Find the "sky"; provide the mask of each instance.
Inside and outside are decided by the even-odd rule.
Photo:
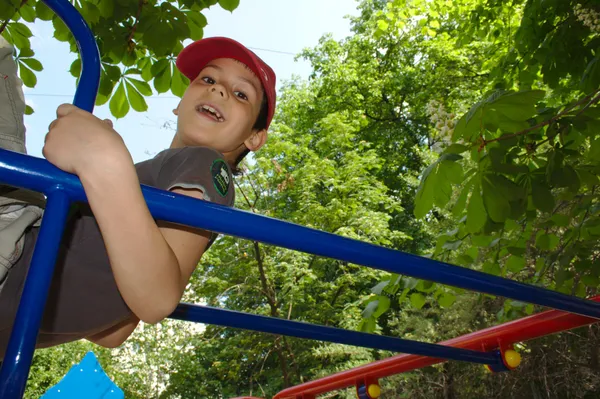
[[[204,12],[209,24],[204,29],[204,37],[225,36],[235,39],[253,50],[274,69],[277,75],[279,89],[282,83],[295,75],[306,79],[311,71],[309,62],[301,60],[295,61],[295,55],[305,48],[315,46],[323,35],[329,33],[337,40],[350,36],[350,23],[346,15],[358,15],[356,0],[241,0],[239,7],[232,14],[216,5]],[[71,103],[75,89],[75,79],[69,74],[69,68],[76,55],[69,52],[68,45],[53,38],[53,28],[49,22],[40,21],[29,25],[34,35],[31,42],[37,58],[44,66],[44,70],[38,73],[38,83],[34,89],[25,88],[26,102],[35,109],[35,114],[24,117],[27,133],[27,151],[31,156],[41,157],[44,138],[50,124],[55,118],[57,108],[61,103]],[[93,110],[96,116],[113,120],[115,130],[121,134],[135,162],[140,162],[153,156],[170,145],[175,119],[172,111],[178,103],[178,98],[169,93],[145,98],[149,109],[142,114],[131,110],[125,118],[115,120],[108,108],[108,103]]]

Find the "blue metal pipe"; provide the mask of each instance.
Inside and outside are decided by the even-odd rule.
[[[4,359],[0,371],[0,398],[7,399],[20,399],[23,395],[34,351],[39,328],[41,322],[58,252],[69,210],[70,202],[67,194],[57,186],[54,190],[47,192],[47,203],[27,278],[25,282],[16,316]]]
[[[600,319],[600,303],[595,302],[457,266],[312,229],[295,224],[208,202],[142,185],[143,195],[151,212],[156,219],[164,220],[291,249],[396,273],[499,296]],[[0,174],[2,181],[8,184],[37,191],[43,191],[59,182],[69,194],[73,201],[87,201],[80,180],[75,176],[64,172],[43,160],[8,151],[0,150]]]
[[[81,57],[82,65],[80,80],[76,90],[73,104],[86,111],[92,112],[94,107],[100,80],[100,70],[101,64],[99,51],[94,37],[85,20],[73,5],[69,1],[61,0],[43,0],[46,5],[56,13],[63,21],[73,34]]]
[[[329,327],[233,311],[190,304],[180,304],[170,318],[187,321],[197,322],[269,333],[363,347],[447,359],[484,364],[502,364],[502,357],[496,352],[483,352],[415,341]]]

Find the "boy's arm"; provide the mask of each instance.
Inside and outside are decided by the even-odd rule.
[[[87,337],[85,338],[91,342],[106,348],[115,348],[123,344],[126,340],[133,332],[139,323],[140,320],[135,315],[106,330]]]
[[[209,233],[182,228],[158,227],[150,213],[143,197],[133,161],[120,136],[106,124],[94,116],[71,105],[63,105],[57,110],[58,119],[52,123],[43,151],[45,157],[61,169],[78,175],[82,183],[103,237],[117,285],[124,300],[137,317],[147,323],[156,323],[168,316],[177,306],[190,277],[209,241]],[[198,190],[184,190],[178,189],[174,191],[197,198],[203,198]]]
[[[114,167],[103,169],[91,169],[80,176],[91,207],[102,234],[111,264],[116,283],[123,298],[132,311],[142,320],[147,323],[156,323],[168,316],[178,304],[191,275],[202,255],[210,239],[209,233],[186,228],[182,226],[172,227],[158,227],[148,209],[142,194],[136,172],[132,162],[122,164],[111,162]],[[202,198],[200,191],[176,189],[172,191],[198,198]]]

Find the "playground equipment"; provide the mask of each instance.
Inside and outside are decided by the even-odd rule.
[[[44,394],[40,399],[78,399],[84,397],[87,399],[124,399],[124,394],[122,390],[116,386],[104,372],[96,357],[92,352],[88,352],[80,362],[72,366],[70,370],[63,379]]]
[[[493,371],[507,371],[517,366],[520,360],[511,347],[514,343],[596,322],[600,315],[599,299],[585,300],[538,287],[377,246],[312,229],[145,186],[141,188],[150,211],[155,218],[335,259],[423,279],[548,307],[553,310],[437,344],[432,344],[292,321],[190,304],[181,304],[170,317],[177,319],[372,348],[411,354],[398,356],[284,390],[275,398],[314,399],[316,394],[355,385],[359,399],[373,399],[380,395],[378,378],[449,360],[457,360],[483,364]],[[5,150],[0,150],[0,183],[45,193],[47,204],[31,264],[0,373],[0,397],[4,399],[21,398],[24,392],[38,331],[70,205],[74,202],[86,202],[86,195],[78,178],[57,168],[45,160]],[[88,111],[93,111],[100,75],[99,53],[94,38],[85,21],[68,0],[44,0],[47,5],[60,16],[76,37],[82,60],[81,80],[75,95],[74,104]]]

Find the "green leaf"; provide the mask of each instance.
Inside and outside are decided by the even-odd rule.
[[[398,303],[401,305],[402,305],[407,296],[410,291],[410,289],[406,288],[405,290],[404,288],[401,294],[398,299]]]
[[[16,34],[23,36],[25,38],[29,38],[33,35],[30,29],[24,24],[18,22],[14,22],[10,24],[11,31],[13,32],[13,35]]]
[[[450,293],[443,293],[437,300],[440,306],[444,308],[448,308],[452,306],[456,300],[456,296]]]
[[[422,218],[430,211],[433,206],[434,200],[434,195],[436,183],[436,178],[437,176],[435,172],[436,164],[432,164],[424,171],[419,188],[418,188],[415,200],[415,205],[414,214],[416,218]]]
[[[417,290],[421,292],[428,293],[434,291],[436,285],[434,282],[426,280],[419,280],[418,285],[417,283],[416,290]]]
[[[19,71],[19,75],[25,86],[32,88],[37,84],[37,78],[35,74],[28,68],[22,64],[20,62]]]
[[[20,61],[25,64],[31,69],[39,72],[43,70],[43,66],[42,66],[41,62],[36,59],[32,58],[24,58],[20,59]]]
[[[231,12],[233,11],[239,6],[240,0],[219,0],[219,5],[224,9]]]
[[[127,95],[132,108],[138,112],[143,112],[147,111],[148,107],[146,102],[144,98],[129,81],[126,81]]]
[[[545,183],[540,181],[536,179],[531,182],[532,190],[532,197],[533,203],[537,209],[541,210],[541,211],[550,213],[554,210],[555,204],[554,198],[551,191]]]
[[[598,276],[589,274],[582,277],[581,280],[586,286],[595,288],[596,287],[600,284],[600,279]]]
[[[377,23],[378,29],[383,32],[387,31],[389,27],[389,24],[384,20],[378,20]]]
[[[520,256],[521,257],[525,255],[527,249],[518,247],[510,246],[512,247],[507,247],[507,251],[511,254],[516,256]]]
[[[82,8],[80,12],[85,19],[89,24],[96,24],[99,22],[101,14],[100,11],[96,5],[88,1],[82,3]]]
[[[506,265],[508,269],[509,270],[514,273],[518,273],[519,272],[525,267],[526,263],[525,259],[521,257],[512,255],[508,260],[507,259]]]
[[[467,199],[473,185],[473,180],[469,180],[462,189],[462,190],[452,210],[453,215],[457,217],[461,215],[466,207]]]
[[[55,14],[52,19],[52,23],[54,28],[54,37],[58,40],[63,42],[67,42],[72,36],[70,31],[64,22],[58,17]]]
[[[29,48],[21,48],[19,54],[18,58],[27,58],[32,57],[35,55],[33,50]]]
[[[493,237],[489,236],[476,234],[472,234],[471,237],[472,244],[478,247],[489,247],[494,240]]]
[[[424,305],[426,303],[426,299],[424,295],[419,293],[412,293],[410,297],[410,301],[413,307],[417,309],[421,309]]]
[[[81,69],[81,60],[82,59],[78,58],[77,59],[73,61],[70,67],[69,71],[72,76],[76,78],[78,78],[80,77]]]
[[[543,258],[537,258],[536,261],[535,267],[537,272],[541,272],[544,268],[546,265],[546,260]]]
[[[467,207],[467,216],[466,225],[468,233],[475,233],[480,231],[484,226],[487,218],[487,214],[484,205],[483,198],[481,194],[479,184],[475,184],[475,186],[470,198],[469,203]]]
[[[51,21],[55,14],[43,1],[39,1],[35,3],[35,12],[38,18],[44,21]]]
[[[207,25],[207,21],[203,14],[195,11],[186,12],[186,16],[188,17],[188,23],[190,34],[191,39],[195,41],[203,38],[203,28]]]
[[[98,7],[101,16],[105,18],[109,18],[114,15],[115,4],[115,0],[99,0]]]
[[[181,74],[177,68],[174,68],[171,83],[171,90],[173,94],[181,98],[184,94],[186,89],[189,84],[189,80],[185,76]]]
[[[168,67],[164,69],[155,76],[154,83],[155,90],[159,93],[163,93],[167,92],[170,88],[171,84],[171,69],[169,65]]]
[[[452,161],[445,160],[440,163],[438,173],[441,176],[437,179],[446,179],[450,182],[455,184],[459,184],[463,182],[463,171],[461,166],[459,163]]]
[[[150,86],[147,82],[136,79],[129,77],[128,76],[127,81],[130,82],[142,95],[147,96],[151,96],[152,94],[152,90]]]
[[[556,226],[561,227],[565,227],[569,225],[570,221],[569,217],[567,215],[559,214],[554,214],[551,218],[551,219],[555,224]]]
[[[366,333],[372,333],[375,331],[376,327],[376,320],[372,317],[368,317],[370,318],[364,319],[362,320],[359,326],[359,331]]]
[[[373,317],[378,318],[389,309],[391,302],[390,298],[386,296],[383,296],[379,295],[377,301],[378,305],[374,313],[373,312]]]
[[[483,272],[497,276],[501,275],[501,269],[499,265],[495,262],[488,261],[483,264],[482,269]]]
[[[148,82],[153,79],[154,76],[152,72],[152,65],[148,59],[148,62],[143,65],[141,75],[142,79],[146,82]]]
[[[33,108],[28,105],[26,105],[25,110],[25,115],[32,115],[34,112]]]
[[[403,281],[404,285],[405,288],[411,290],[411,289],[415,289],[417,285],[418,285],[420,280],[410,277],[405,277]]]
[[[368,318],[373,317],[374,312],[377,310],[379,304],[377,299],[370,301],[362,312],[362,317],[364,318]]]
[[[453,251],[454,250],[458,249],[462,243],[462,240],[458,240],[454,241],[448,241],[443,244],[443,248],[446,249]]]
[[[483,202],[488,215],[489,215],[491,220],[498,223],[504,222],[510,214],[511,208],[509,202],[504,194],[504,190],[494,183],[498,183],[498,179],[494,179],[491,177],[498,177],[493,175],[485,175],[482,180],[483,196]]]
[[[371,292],[375,294],[380,295],[385,287],[390,283],[390,280],[386,280],[379,283],[371,289]]]
[[[130,106],[126,96],[125,89],[123,80],[118,85],[117,89],[111,99],[109,104],[109,108],[113,116],[117,118],[121,118],[127,115],[128,111],[129,113]]]
[[[35,20],[36,16],[36,12],[32,6],[26,3],[22,4],[20,10],[19,8],[19,12],[22,17],[26,22],[33,23]]]
[[[558,245],[560,240],[556,235],[552,234],[546,234],[542,231],[539,231],[536,237],[536,248],[543,250],[551,250],[555,249]]]
[[[443,153],[461,154],[462,153],[468,150],[469,150],[470,147],[461,144],[453,143],[444,150]]]

